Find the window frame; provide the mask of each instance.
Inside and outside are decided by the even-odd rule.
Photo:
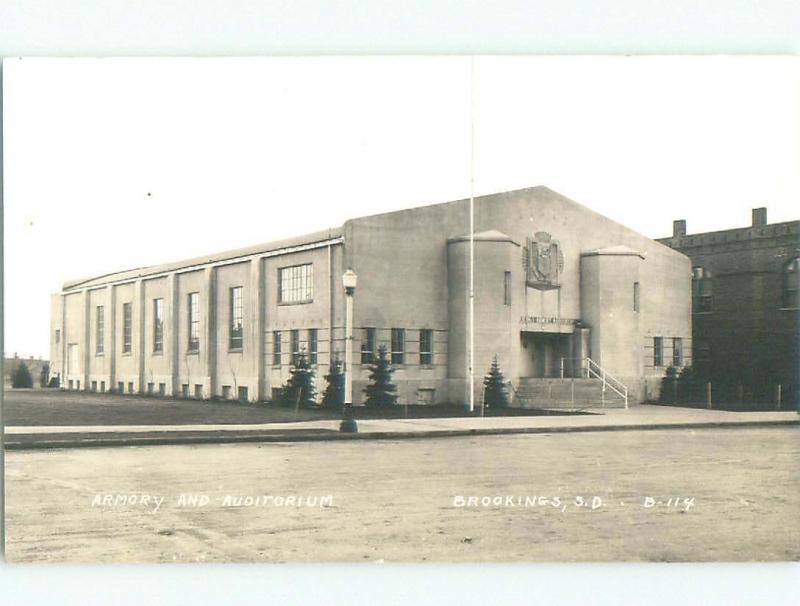
[[[309,360],[310,365],[318,365],[318,328],[309,328],[307,335],[308,340]]]
[[[132,353],[133,334],[132,327],[133,314],[132,313],[132,302],[123,302],[122,317],[123,326],[121,344],[123,355]]]
[[[713,309],[713,273],[703,266],[694,266],[692,269],[692,314],[699,314],[712,313]]]
[[[164,331],[163,308],[164,298],[153,298],[153,354],[161,354],[164,350]]]
[[[187,321],[188,325],[187,344],[187,353],[198,353],[200,349],[200,324],[199,301],[199,292],[191,292],[187,294]]]
[[[710,364],[712,359],[711,350],[711,345],[710,341],[702,340],[699,341],[693,340],[693,352],[692,361],[693,365],[697,365]]]
[[[300,329],[290,329],[290,365],[295,366],[298,362],[302,350],[302,346],[300,336]]]
[[[664,367],[664,357],[663,336],[653,336],[653,364],[654,368],[660,368]]]
[[[95,331],[96,344],[95,353],[98,357],[104,355],[105,327],[104,306],[101,305],[96,306]]]
[[[783,264],[781,274],[781,309],[792,310],[800,309],[800,257],[793,257]]]
[[[229,331],[229,351],[242,351],[244,342],[244,312],[243,285],[231,287],[229,290],[229,321],[228,325]]]
[[[419,336],[419,360],[420,366],[432,366],[434,358],[434,331],[431,329],[420,329]],[[426,339],[428,341],[426,349],[424,346]]]
[[[682,368],[684,364],[683,341],[683,337],[672,337],[672,346],[673,350],[672,355],[672,366],[678,368]]]
[[[279,305],[295,305],[312,303],[314,295],[314,281],[313,262],[312,262],[278,268],[277,290]]]
[[[272,333],[273,344],[272,361],[272,365],[279,367],[282,365],[282,331],[278,330],[273,330]]]
[[[374,363],[376,352],[376,327],[363,327],[361,337],[361,363],[362,365]]]
[[[405,360],[406,347],[405,329],[403,328],[392,328],[391,332],[390,353],[391,365],[405,365]],[[399,344],[399,348],[395,346]]]

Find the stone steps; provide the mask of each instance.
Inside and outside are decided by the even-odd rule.
[[[621,408],[625,406],[624,398],[609,388],[603,393],[603,383],[598,379],[522,379],[516,390],[511,390],[512,405],[524,408],[548,409],[553,410],[600,408]]]

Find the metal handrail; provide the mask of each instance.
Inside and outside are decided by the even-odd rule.
[[[512,404],[515,400],[515,398],[518,398],[518,393],[511,380],[507,381],[507,385],[510,387],[513,394],[510,400]]]
[[[621,386],[627,389],[623,383],[613,375],[604,370],[602,367],[589,357],[584,358],[587,362],[589,367],[593,366],[602,372],[607,379],[609,378],[613,381],[617,383]]]
[[[589,378],[592,374],[603,381],[603,391],[607,385],[624,400],[625,408],[628,408],[628,387],[618,379],[606,371],[591,358],[587,357],[583,359],[586,363],[586,371]]]

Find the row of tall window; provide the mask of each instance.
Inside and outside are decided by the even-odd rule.
[[[238,286],[229,289],[229,349],[234,350],[241,350],[244,344],[243,321],[243,287]],[[187,295],[187,306],[188,332],[187,351],[191,353],[199,351],[200,345],[200,326],[199,293],[194,292]],[[154,298],[152,302],[152,353],[163,353],[164,347],[164,298]],[[124,355],[132,352],[133,338],[133,310],[131,302],[124,302],[122,306],[122,331],[121,350]],[[95,332],[96,354],[100,355],[104,354],[105,332],[105,319],[104,306],[97,306],[95,310],[96,315],[95,324]]]
[[[671,339],[672,343],[672,356],[671,365],[678,368],[682,367],[684,363],[683,338],[679,337],[675,337]],[[664,353],[664,344],[665,338],[660,336],[653,337],[653,367],[664,367],[665,358]]]
[[[301,352],[305,353],[310,364],[314,365],[318,363],[318,328],[307,329],[307,334],[306,347],[301,346],[300,333],[300,329],[293,329],[289,331],[290,335],[289,344],[291,357],[289,362],[293,365],[297,363]],[[283,331],[273,331],[272,335],[273,341],[273,365],[280,366],[282,362],[282,339]]]
[[[692,301],[694,313],[707,313],[713,311],[713,275],[709,270],[701,266],[695,266],[692,272]],[[788,309],[795,309],[800,307],[800,257],[795,257],[783,265],[781,276],[781,308]]]
[[[309,263],[278,269],[278,303],[287,304],[310,303],[313,299],[313,264]],[[244,343],[244,332],[243,328],[244,311],[243,288],[238,286],[230,289],[229,300],[229,350],[242,350]],[[200,321],[199,292],[187,294],[187,314],[188,328],[187,351],[191,353],[198,352],[200,348]],[[164,349],[164,311],[163,298],[152,299],[152,352],[161,354]],[[121,348],[123,354],[130,354],[133,349],[133,306],[130,301],[122,304],[122,333]],[[405,329],[392,329],[391,346],[391,360],[393,364],[406,364],[405,339]],[[421,329],[419,337],[420,346],[419,361],[421,365],[433,364],[433,330]],[[371,363],[377,351],[375,344],[375,328],[366,328],[363,336],[361,356],[362,363]],[[104,354],[105,332],[104,306],[96,306],[96,354]],[[504,305],[511,306],[511,272],[504,272]],[[316,362],[316,329],[311,329],[314,337],[309,336],[309,351]],[[280,360],[280,340],[275,340],[274,360]],[[292,346],[293,361],[300,348]],[[291,343],[299,343],[299,337],[292,337]]]
[[[307,303],[313,300],[313,264],[305,264],[278,269],[278,303]],[[229,349],[236,351],[244,347],[244,310],[243,287],[239,286],[229,289]],[[194,292],[187,295],[187,310],[188,330],[187,351],[191,353],[198,352],[200,348],[200,323],[199,292]],[[164,347],[164,298],[152,299],[152,352],[162,354]],[[123,355],[131,353],[133,348],[133,310],[131,301],[122,304],[123,325],[121,347]],[[104,352],[105,334],[105,321],[104,306],[96,306],[95,331],[96,353],[101,356]]]
[[[406,349],[406,328],[391,328],[390,357],[391,363],[401,365],[406,363],[407,354]],[[362,329],[361,350],[361,364],[371,364],[377,355],[376,336],[376,328],[367,327]],[[419,365],[432,365],[434,349],[433,330],[429,329],[419,329]]]
[[[301,352],[305,353],[311,364],[318,364],[318,330],[314,328],[307,330],[305,346],[301,344],[300,329],[293,329],[289,331],[290,364],[296,364]],[[391,331],[391,349],[389,353],[392,364],[401,365],[407,363],[406,340],[406,329],[394,328]],[[361,338],[361,349],[360,356],[362,364],[369,364],[373,362],[377,353],[376,328],[363,328]],[[419,365],[433,365],[434,344],[433,329],[420,329],[419,334]],[[272,331],[272,362],[274,366],[282,365],[283,347],[283,331]]]

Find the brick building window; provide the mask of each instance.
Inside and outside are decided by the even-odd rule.
[[[314,365],[318,363],[318,331],[316,328],[308,329],[308,337],[309,359],[310,364]]]
[[[422,329],[420,332],[420,365],[433,365],[433,331],[429,329]]]
[[[104,353],[104,306],[96,306],[96,354],[100,355]]]
[[[281,341],[282,337],[281,331],[273,331],[273,366],[280,366],[281,364],[282,345]]]
[[[376,349],[376,328],[362,328],[361,347],[361,364],[370,364],[373,362]]]
[[[163,338],[164,334],[163,327],[163,298],[158,298],[153,300],[153,353],[159,353],[163,352]]]
[[[401,328],[391,328],[391,364],[405,364],[405,330]]]
[[[782,275],[782,308],[794,309],[800,307],[800,257],[795,257],[784,265]]]
[[[199,305],[199,293],[195,292],[188,295],[188,351],[195,352],[199,350],[200,336]]]
[[[132,304],[128,302],[123,304],[123,330],[122,349],[122,353],[131,353],[132,349]]]
[[[706,313],[712,311],[713,299],[713,285],[711,272],[704,268],[699,266],[692,269],[692,302],[693,306],[692,309],[693,313]]]
[[[243,345],[243,288],[239,286],[230,289],[229,302],[229,315],[230,319],[229,330],[229,348],[233,350],[238,349],[242,349]]]
[[[313,295],[313,264],[305,264],[303,265],[294,266],[279,269],[279,303],[292,303],[311,302]]]
[[[55,332],[55,343],[58,344],[60,343],[61,337],[61,331],[60,329],[56,329]]]
[[[663,337],[654,337],[653,344],[653,363],[654,367],[663,367],[664,362],[664,358]]]
[[[681,368],[683,365],[683,338],[677,337],[672,339],[673,350],[673,354],[672,365],[677,368]]]
[[[704,341],[695,341],[694,343],[693,364],[708,364],[711,360],[711,347],[709,343]]]

